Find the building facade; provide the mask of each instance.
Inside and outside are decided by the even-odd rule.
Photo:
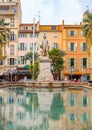
[[[17,47],[18,49],[17,45],[18,46],[17,42],[18,44],[18,36],[19,24],[22,22],[21,17],[21,5],[20,0],[0,0],[0,18],[6,19],[5,20],[5,22],[9,23],[8,27],[10,30],[10,41],[9,45],[10,46],[6,45],[6,57],[2,60],[0,62],[1,63],[0,66],[0,71],[6,72],[8,70],[12,70],[13,72],[14,68],[15,70],[18,62],[17,61],[18,52],[17,49],[18,51]]]
[[[65,68],[62,72],[61,74],[61,78],[69,79],[73,79],[76,78],[77,80],[81,78],[82,80],[87,79],[89,78],[90,74],[89,67],[90,69],[90,61],[87,50],[87,45],[85,37],[83,36],[82,27],[82,23],[81,23],[78,25],[65,25],[63,19],[62,24],[58,25],[41,25],[39,22],[35,23],[35,26],[34,25],[34,23],[30,24],[31,23],[25,24],[27,23],[22,23],[21,18],[22,20],[21,8],[21,4],[20,0],[10,0],[12,1],[6,0],[0,0],[0,17],[5,19],[6,22],[11,23],[9,24],[10,34],[10,42],[9,47],[7,44],[6,51],[6,58],[3,59],[3,61],[0,61],[0,72],[2,75],[2,71],[13,70],[14,70],[18,67],[23,67],[28,64],[30,64],[30,61],[26,61],[24,57],[29,51],[33,52],[33,43],[34,45],[34,51],[39,53],[40,54],[41,54],[41,50],[40,46],[42,42],[44,34],[45,34],[47,39],[49,43],[49,50],[51,50],[53,48],[57,48],[65,52],[67,54],[64,56],[65,64]]]

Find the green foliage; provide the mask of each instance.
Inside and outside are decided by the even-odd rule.
[[[25,55],[25,60],[30,60],[30,68],[29,68],[31,72],[32,76],[32,79],[37,79],[39,71],[39,63],[38,59],[39,57],[38,53],[34,52],[34,65],[33,62],[33,52],[30,52]]]
[[[33,79],[37,79],[39,72],[39,61],[36,60],[34,63],[34,65],[32,64],[31,63],[30,68]],[[34,71],[34,76],[33,74]],[[34,70],[33,71],[33,69],[34,69]]]
[[[92,44],[92,13],[87,12],[89,13],[86,14],[86,18],[83,19],[83,33],[86,38],[88,49],[88,50],[89,56],[91,51],[90,51]]]
[[[30,63],[32,63],[33,59],[33,52],[30,52],[25,55],[25,60],[30,60]],[[38,59],[39,57],[38,53],[34,52],[34,61]]]
[[[64,62],[65,62],[63,58],[64,54],[63,51],[62,51],[58,49],[53,49],[48,52],[50,60],[51,58],[52,60],[53,72],[56,73],[60,73],[60,71],[64,69]]]

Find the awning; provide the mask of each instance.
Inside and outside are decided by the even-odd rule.
[[[31,68],[30,67],[30,65],[26,65],[22,68],[27,69]]]

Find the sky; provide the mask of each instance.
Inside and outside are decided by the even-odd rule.
[[[91,13],[92,11],[92,0],[19,0],[21,1],[22,13],[22,23],[33,23],[35,17],[35,22],[37,22],[40,18],[40,24],[47,25],[52,24],[50,25],[54,25],[61,24],[62,22],[63,19],[64,21],[64,23],[67,24],[80,24],[81,20],[82,21],[83,14],[88,8]]]

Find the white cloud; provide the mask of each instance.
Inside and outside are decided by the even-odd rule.
[[[78,24],[82,21],[82,17],[85,10],[86,10],[86,6],[89,5],[89,8],[91,4],[90,0],[38,0],[40,1],[36,0],[21,0],[22,10],[23,23],[29,23],[33,22],[33,18],[35,17],[37,21],[38,20],[37,18],[38,12],[36,11],[40,11],[40,14],[41,24],[61,24],[61,23],[64,18],[65,23],[68,24],[73,24],[78,23]]]

